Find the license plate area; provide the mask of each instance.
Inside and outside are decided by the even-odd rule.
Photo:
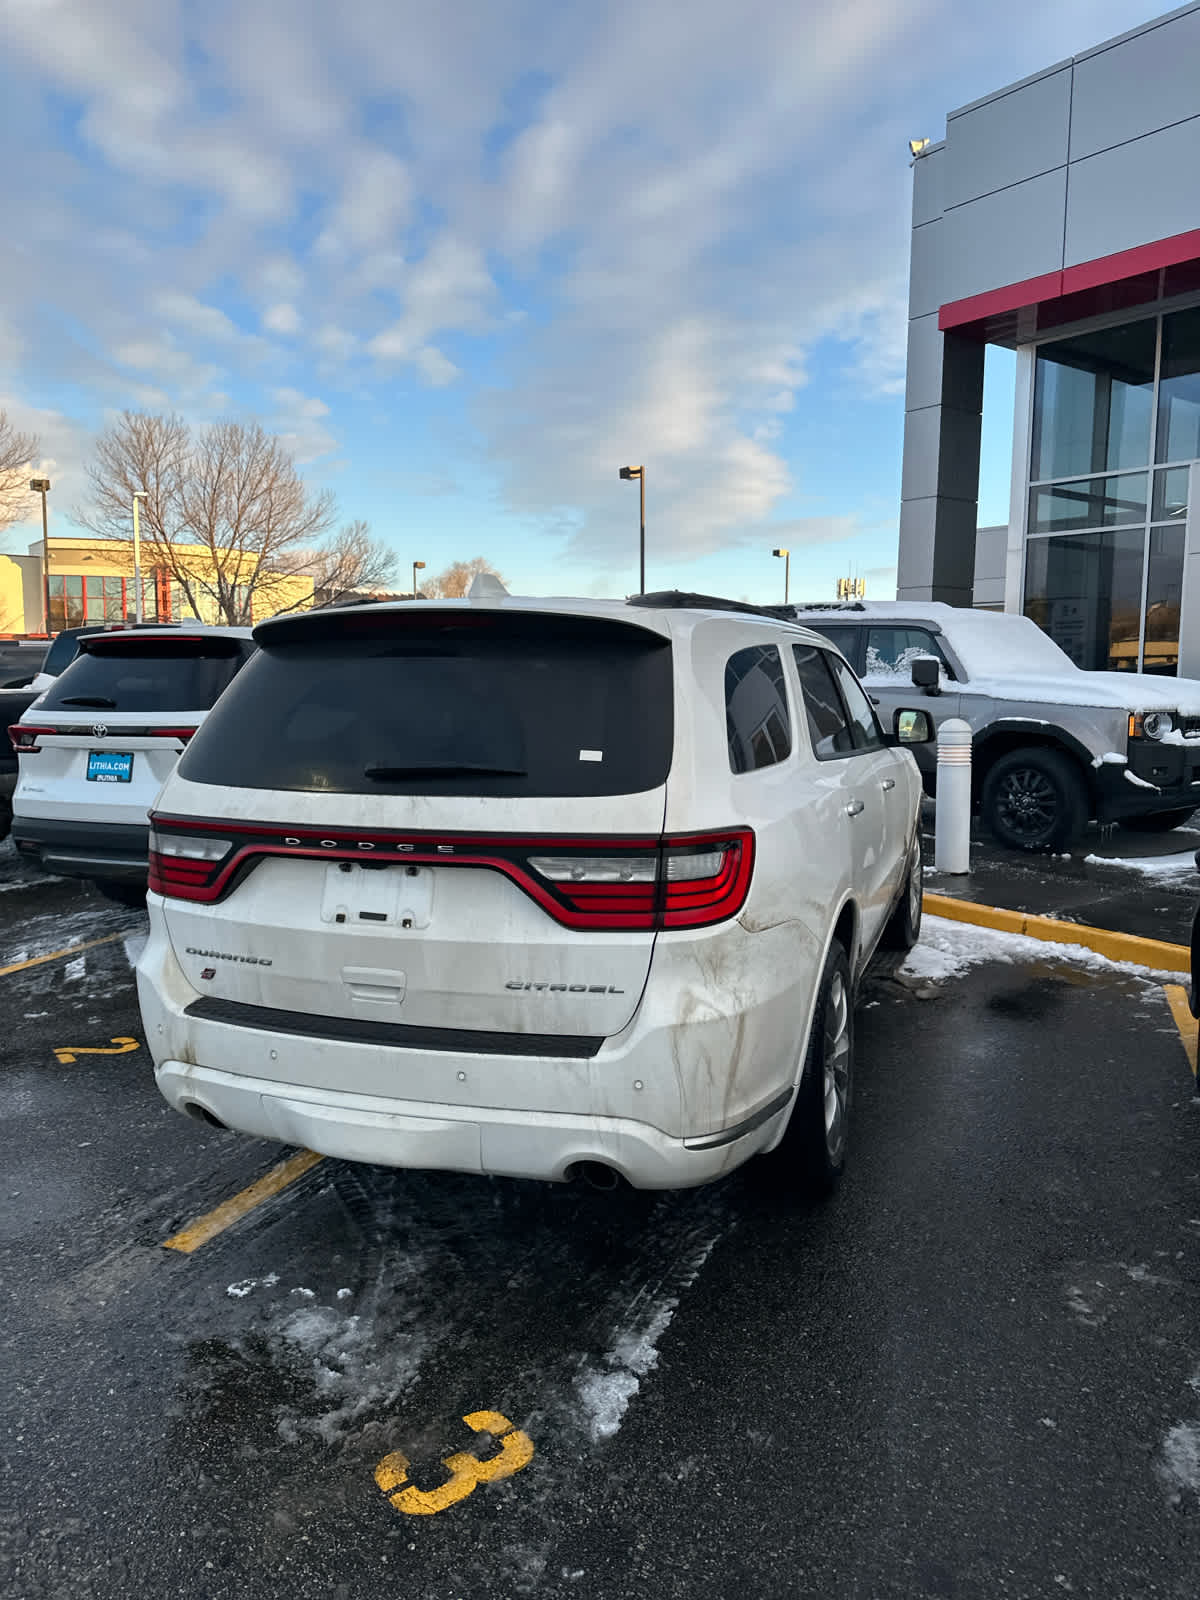
[[[86,781],[114,783],[130,783],[132,778],[133,752],[90,751],[88,755],[86,771]]]
[[[433,895],[433,869],[405,864],[379,864],[354,861],[326,864],[321,907],[322,923],[351,927],[360,932],[376,928],[425,929],[431,922]]]

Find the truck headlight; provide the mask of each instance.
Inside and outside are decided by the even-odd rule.
[[[1153,740],[1160,740],[1174,729],[1174,717],[1171,712],[1153,711],[1146,713],[1131,713],[1129,719],[1129,738],[1143,737]]]

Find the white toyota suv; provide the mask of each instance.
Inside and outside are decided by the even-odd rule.
[[[150,937],[137,969],[141,1009],[161,1091],[173,1106],[204,1121],[359,1162],[664,1188],[699,1185],[784,1142],[798,1182],[823,1190],[842,1169],[850,1094],[855,983],[877,943],[913,944],[921,916],[918,767],[904,743],[931,737],[926,713],[900,709],[885,734],[845,660],[814,633],[745,606],[666,595],[626,603],[498,598],[379,605],[272,619],[254,630],[259,649],[192,741],[151,813]]]
[[[8,731],[20,764],[13,800],[12,835],[17,851],[55,874],[90,878],[111,898],[129,904],[141,903],[147,879],[148,811],[184,746],[254,648],[249,628],[169,625],[120,631],[97,631],[77,639],[79,653]]]

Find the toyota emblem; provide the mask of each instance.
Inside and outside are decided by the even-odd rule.
[[[107,737],[109,731],[108,726],[102,723],[93,724],[91,732],[94,738],[103,739]]]

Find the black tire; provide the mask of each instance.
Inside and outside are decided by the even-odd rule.
[[[1000,757],[986,773],[982,793],[982,813],[984,822],[998,842],[1010,848],[1031,851],[1058,851],[1076,844],[1088,818],[1088,796],[1082,776],[1070,757],[1050,747],[1020,747]]]
[[[146,885],[119,880],[95,880],[95,887],[108,899],[125,907],[136,909],[144,909],[146,896]]]
[[[919,941],[923,911],[923,880],[920,835],[918,828],[909,853],[908,867],[900,897],[883,931],[880,942],[883,948],[905,952],[911,950]]]
[[[1196,808],[1191,807],[1133,816],[1121,819],[1122,828],[1138,832],[1148,832],[1167,831],[1179,827],[1190,819],[1195,813]]]
[[[808,1198],[823,1198],[832,1192],[845,1167],[849,1115],[852,1103],[854,1070],[854,1024],[853,991],[846,954],[836,939],[830,945],[818,991],[808,1046],[796,1099],[784,1138],[771,1157],[777,1179],[786,1176],[787,1188]]]

